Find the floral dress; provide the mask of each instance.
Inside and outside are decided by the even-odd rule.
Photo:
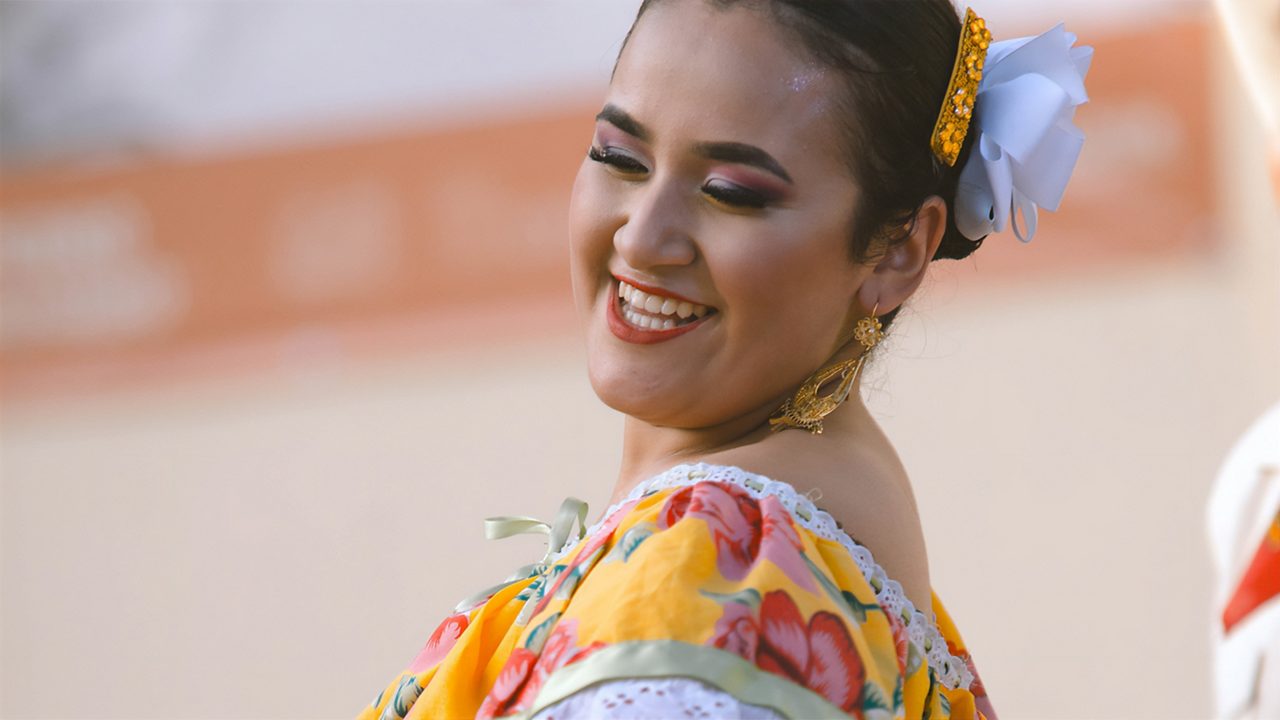
[[[935,597],[931,617],[916,609],[868,552],[790,485],[727,465],[680,465],[640,484],[595,525],[574,535],[567,529],[585,517],[585,504],[569,498],[554,527],[526,518],[492,518],[491,537],[540,529],[553,536],[548,558],[462,604],[437,627],[416,659],[359,715],[360,720],[517,717],[544,720],[591,717],[912,718],[995,718],[964,643]]]

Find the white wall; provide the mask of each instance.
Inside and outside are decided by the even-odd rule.
[[[598,514],[613,483],[620,422],[589,393],[574,339],[319,373],[302,379],[262,378],[160,395],[133,394],[6,416],[3,430],[5,717],[339,717],[351,714],[405,663],[452,603],[541,554],[532,538],[485,543],[480,520],[491,514],[551,515],[566,493],[587,499]],[[1209,567],[1201,526],[1209,481],[1234,436],[1279,393],[1277,335],[1253,336],[1248,309],[1266,298],[1232,298],[1240,266],[1219,256],[1198,267],[1167,267],[1053,284],[985,290],[971,269],[940,280],[900,327],[892,351],[870,377],[870,398],[917,483],[936,584],[965,631],[1005,718],[1206,717],[1208,710]],[[1276,247],[1258,243],[1250,256],[1269,267],[1275,288]]]

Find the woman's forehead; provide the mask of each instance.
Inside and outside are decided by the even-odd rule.
[[[838,91],[831,72],[805,55],[767,13],[745,7],[716,8],[703,0],[669,0],[654,5],[640,18],[617,65],[607,100],[656,130],[718,136],[693,138],[762,143],[766,142],[794,144],[798,139],[816,140],[815,134],[836,140],[837,129],[830,120]]]

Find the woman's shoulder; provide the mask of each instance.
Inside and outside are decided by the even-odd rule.
[[[463,604],[432,638],[422,657],[371,706],[367,717],[416,717],[409,710],[482,717],[528,716],[598,688],[612,681],[680,677],[731,695],[740,704],[776,709],[792,717],[976,717],[972,670],[956,637],[914,606],[866,549],[840,530],[833,518],[791,484],[734,466],[702,463],[675,466],[639,484],[586,531],[572,533],[561,519],[583,516],[580,500],[553,523],[542,523],[560,548],[519,578]],[[610,686],[610,703],[619,690]]]
[[[578,541],[552,558],[549,582],[535,596],[531,627],[542,617],[571,618],[577,642],[616,646],[625,639],[662,638],[680,641],[680,653],[690,653],[689,645],[722,650],[816,691],[836,708],[895,706],[903,700],[893,698],[897,682],[908,679],[907,688],[929,688],[931,676],[945,689],[966,689],[971,677],[967,664],[949,652],[950,641],[934,621],[932,593],[917,607],[871,553],[791,483],[733,465],[696,463],[675,466],[637,485]],[[705,671],[726,658],[721,654],[682,663]],[[927,693],[906,701],[908,706],[924,701]],[[663,662],[681,664],[675,655]]]
[[[823,545],[825,562],[838,565],[846,559],[851,560],[848,582],[865,581],[886,610],[910,622],[913,615],[920,615],[918,623],[933,626],[933,595],[928,575],[923,536],[909,487],[869,481],[867,462],[840,468],[815,463],[783,466],[767,460],[744,465],[727,464],[722,461],[679,465],[647,481],[637,495],[652,496],[664,489],[679,489],[664,498],[668,525],[695,499],[700,503],[733,497],[738,504],[750,504],[749,510],[726,511],[703,507],[696,515],[709,516],[716,524],[743,511],[751,517],[737,524],[736,531],[755,533],[743,542],[754,542],[782,519],[799,534]],[[705,483],[727,488],[728,492],[709,492],[698,487]],[[848,467],[858,467],[856,477]],[[712,531],[724,533],[717,525]]]
[[[707,460],[712,463],[740,468],[789,486],[827,513],[840,532],[871,553],[888,576],[896,580],[917,607],[928,608],[932,592],[925,540],[912,487],[902,463],[891,447],[886,443],[871,445],[846,445],[827,452],[783,452],[757,445],[734,449]]]

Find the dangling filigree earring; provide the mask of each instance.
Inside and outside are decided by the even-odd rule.
[[[878,302],[871,315],[858,321],[852,335],[864,348],[856,358],[851,358],[820,369],[805,381],[794,396],[786,401],[769,421],[772,431],[794,428],[806,429],[813,434],[821,434],[823,430],[822,420],[846,400],[869,352],[883,339],[883,327],[876,314]],[[825,396],[819,396],[819,390],[838,377],[839,381],[834,391]]]

